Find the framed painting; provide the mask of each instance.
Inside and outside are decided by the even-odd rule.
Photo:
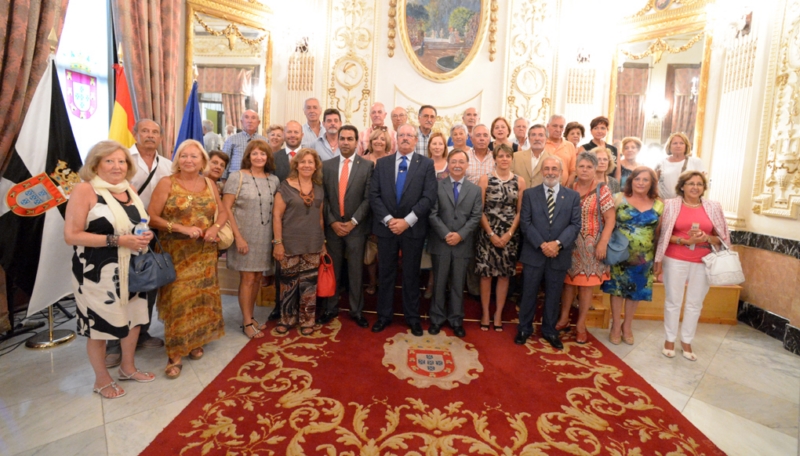
[[[398,23],[401,42],[407,57],[415,69],[423,76],[431,80],[441,82],[449,80],[461,74],[474,59],[482,46],[487,26],[486,22],[489,15],[489,0],[399,0],[398,5]]]

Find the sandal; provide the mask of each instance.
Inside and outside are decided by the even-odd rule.
[[[132,374],[126,374],[121,367],[118,370],[119,381],[135,381],[139,383],[147,383],[151,382],[155,380],[155,375],[151,373],[147,372],[143,372],[137,369]],[[138,373],[147,377],[146,379],[134,378]]]
[[[576,339],[576,343],[581,344],[586,344],[588,341],[588,333],[584,331],[585,332],[582,332],[578,331],[577,334]]]
[[[179,377],[181,373],[182,369],[182,365],[180,362],[172,364],[170,360],[165,369],[165,373],[168,379],[175,379]]]
[[[255,318],[251,318],[251,323],[256,325],[257,328],[262,331],[266,329],[266,324],[260,324]]]
[[[375,294],[377,290],[377,286],[375,285],[368,285],[365,290],[365,294],[366,293],[369,295],[373,295]]]
[[[487,324],[479,323],[479,324],[481,331],[489,331],[490,327],[490,325],[488,322]]]
[[[555,330],[559,332],[564,332],[569,331],[570,324],[568,322],[564,324],[558,324],[558,322],[555,326]]]
[[[289,325],[281,324],[277,324],[275,328],[275,332],[280,335],[284,335],[288,333],[289,332],[291,328]]]
[[[202,358],[204,354],[204,351],[202,347],[198,347],[190,351],[189,356],[190,359],[194,360],[198,360]]]
[[[122,397],[126,395],[126,392],[117,386],[116,382],[112,382],[102,387],[98,388],[93,388],[93,393],[97,393],[102,397],[108,399],[114,399]],[[102,393],[102,391],[110,387],[118,394],[115,396],[107,396]]]
[[[249,324],[241,326],[240,327],[245,335],[250,339],[254,339],[264,337],[264,336],[261,330],[257,325],[257,323],[255,320],[251,319],[252,322]],[[254,331],[251,336],[247,334],[247,328],[250,328]]]
[[[503,332],[503,324],[501,323],[499,324],[494,324],[494,331],[497,332]]]
[[[308,327],[301,327],[300,330],[300,334],[303,336],[309,336],[313,334],[315,332],[315,328],[312,326]]]

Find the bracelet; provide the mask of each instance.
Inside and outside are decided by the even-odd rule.
[[[167,230],[170,235],[173,231],[173,222],[168,222],[167,225]]]
[[[214,225],[212,226],[218,227],[216,228],[221,229],[221,227],[218,223],[214,223]]]
[[[272,242],[273,245],[279,245],[283,243],[281,239],[273,239]]]
[[[118,247],[119,245],[119,240],[120,236],[118,235],[107,235],[106,238],[107,247]]]
[[[676,242],[677,245],[682,245],[682,240],[679,236]]]
[[[496,236],[496,232],[495,234],[493,231],[489,233],[489,238],[491,238],[495,236]]]

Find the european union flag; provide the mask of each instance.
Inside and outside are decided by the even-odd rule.
[[[173,152],[172,160],[175,160],[175,154],[179,145],[184,141],[188,139],[193,139],[199,141],[202,145],[203,141],[202,121],[197,94],[197,84],[196,80],[193,84],[191,92],[185,108],[180,129],[178,134]]]

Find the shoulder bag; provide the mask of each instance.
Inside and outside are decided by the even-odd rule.
[[[729,249],[729,248],[720,238],[721,248],[717,249],[712,243],[711,246],[712,252],[702,258],[704,264],[709,285],[715,286],[726,285],[736,285],[744,282],[745,278],[743,272],[738,253]]]
[[[615,227],[609,240],[607,247],[607,251],[604,263],[608,265],[614,265],[628,260],[630,254],[628,249],[629,245],[629,239],[620,231],[618,227]],[[603,228],[603,220],[601,208],[601,201],[600,190],[604,183],[599,183],[596,189],[596,195],[598,219],[600,228],[600,234],[602,234]]]
[[[225,250],[231,246],[234,242],[234,238],[229,219],[224,226],[222,226],[218,232],[218,236],[220,240],[217,244],[218,250]],[[210,179],[206,178],[206,182],[213,196],[213,190],[211,187],[212,183]],[[215,210],[215,214],[214,218],[215,224],[219,214],[218,206]],[[239,190],[241,187],[242,179],[240,171],[240,175]],[[238,198],[238,189],[236,195]]]
[[[138,255],[131,255],[129,269],[129,292],[148,292],[159,288],[176,280],[176,273],[171,255],[163,250],[160,241],[154,232],[155,239],[159,247],[160,253],[157,253],[150,249],[146,252]]]

